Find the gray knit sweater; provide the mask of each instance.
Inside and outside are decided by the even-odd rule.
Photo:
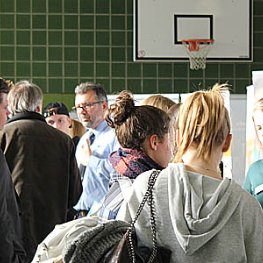
[[[156,182],[154,189],[154,194],[157,216],[157,231],[158,235],[157,239],[159,244],[168,248],[172,251],[172,262],[250,262],[263,262],[263,213],[258,202],[231,179],[226,178],[222,181],[198,174],[186,171],[184,164],[169,164],[169,166],[161,172]],[[129,190],[117,218],[123,220],[129,221],[134,217],[139,204],[146,190],[149,177],[151,170],[140,175]],[[148,207],[147,205],[137,221],[136,230],[141,241],[151,246],[151,232]]]

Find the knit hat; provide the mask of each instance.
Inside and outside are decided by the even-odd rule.
[[[61,102],[51,102],[44,108],[43,112],[43,116],[46,118],[50,116],[59,114],[61,115],[65,115],[69,116],[69,113],[67,107]]]
[[[130,224],[126,222],[117,220],[111,220],[107,222],[96,226],[83,232],[71,245],[67,246],[62,253],[63,261],[67,263],[95,263],[100,262],[105,254],[121,240],[123,236],[127,231],[130,226]]]

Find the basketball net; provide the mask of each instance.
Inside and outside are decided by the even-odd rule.
[[[208,39],[190,39],[186,40],[182,40],[183,45],[185,48],[189,57],[190,65],[190,69],[196,70],[201,69],[205,69],[206,67],[206,59],[209,52],[214,42],[214,40]]]

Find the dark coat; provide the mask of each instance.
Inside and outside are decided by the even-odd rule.
[[[10,172],[7,165],[5,158],[2,151],[0,149],[0,213],[0,262],[11,263],[20,263],[24,262],[25,256],[25,252],[22,245],[21,227],[18,208],[16,200],[15,191],[14,186],[12,182]]]
[[[48,233],[52,231],[55,225],[65,222],[67,218],[67,210],[76,204],[82,192],[82,186],[76,161],[74,151],[74,146],[71,138],[62,132],[48,125],[42,115],[35,112],[28,112],[24,113],[19,113],[12,117],[4,127],[3,132],[0,137],[0,143],[7,160],[15,187],[21,202],[21,206],[23,229],[23,239],[26,251],[28,255],[28,259],[31,260],[39,243],[45,238]]]

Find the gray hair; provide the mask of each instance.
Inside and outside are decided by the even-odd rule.
[[[34,111],[32,112],[37,111],[37,108],[41,105],[43,98],[43,94],[41,89],[37,85],[26,80],[24,80],[16,83],[11,89],[8,95],[8,104],[9,110],[12,115],[15,115],[16,113]]]
[[[85,94],[90,90],[95,92],[97,100],[100,101],[108,101],[106,92],[105,92],[104,88],[101,84],[90,82],[83,82],[76,86],[75,90],[75,94],[81,94],[79,95]]]

